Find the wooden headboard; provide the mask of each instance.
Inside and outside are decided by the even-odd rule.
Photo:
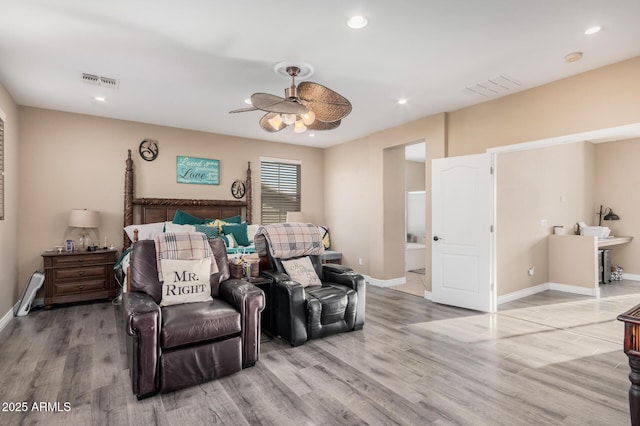
[[[251,171],[249,161],[247,170],[245,184],[246,190],[244,200],[216,200],[194,199],[158,198],[135,198],[134,193],[134,180],[133,161],[131,157],[131,150],[128,150],[128,155],[126,161],[124,197],[124,227],[135,224],[144,224],[158,222],[171,221],[178,209],[198,217],[215,219],[224,218],[240,215],[248,223],[252,223],[252,216],[251,212],[252,200]],[[131,242],[125,231],[123,237],[123,245],[125,249],[131,246]]]

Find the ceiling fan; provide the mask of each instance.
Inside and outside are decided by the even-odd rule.
[[[290,125],[294,125],[294,132],[301,133],[307,130],[329,130],[337,128],[340,124],[342,119],[348,115],[352,109],[351,103],[345,98],[336,92],[322,85],[311,82],[302,82],[296,86],[295,79],[300,73],[300,68],[296,66],[288,66],[285,71],[293,79],[290,87],[285,89],[285,98],[265,93],[254,93],[251,97],[251,107],[237,109],[229,112],[235,113],[259,110],[266,111],[265,115],[261,117],[259,123],[263,130],[270,132],[278,132]]]

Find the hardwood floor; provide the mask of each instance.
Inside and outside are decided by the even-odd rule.
[[[258,365],[231,376],[184,390],[137,401],[131,392],[119,308],[108,303],[84,304],[32,312],[28,317],[16,318],[0,334],[0,401],[6,410],[9,403],[28,402],[28,412],[0,411],[0,424],[94,425],[198,425],[202,424],[329,425],[392,424],[415,425],[629,425],[627,394],[629,386],[627,360],[622,351],[623,326],[614,317],[640,302],[640,283],[624,282],[606,285],[600,299],[549,291],[501,306],[500,313],[490,315],[439,305],[405,293],[369,286],[367,298],[367,317],[364,330],[312,341],[294,349],[279,339],[263,344]],[[31,410],[33,402],[60,403],[46,411]],[[64,402],[71,404],[65,412]]]

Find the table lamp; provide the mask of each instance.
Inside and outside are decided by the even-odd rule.
[[[99,213],[96,211],[84,209],[72,209],[69,218],[69,226],[71,227],[82,228],[82,233],[79,242],[79,246],[82,250],[86,250],[91,245],[91,241],[87,233],[87,228],[98,228],[99,224]]]

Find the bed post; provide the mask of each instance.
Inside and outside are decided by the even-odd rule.
[[[131,151],[129,148],[128,152],[128,156],[126,160],[125,180],[124,189],[124,227],[128,226],[133,224],[133,190],[134,186],[133,177],[133,162],[131,156]],[[123,230],[123,250],[129,248],[131,244],[131,242],[126,233]]]
[[[245,186],[246,192],[246,222],[252,225],[252,188],[251,175],[250,162],[249,160],[246,176],[246,182]]]

